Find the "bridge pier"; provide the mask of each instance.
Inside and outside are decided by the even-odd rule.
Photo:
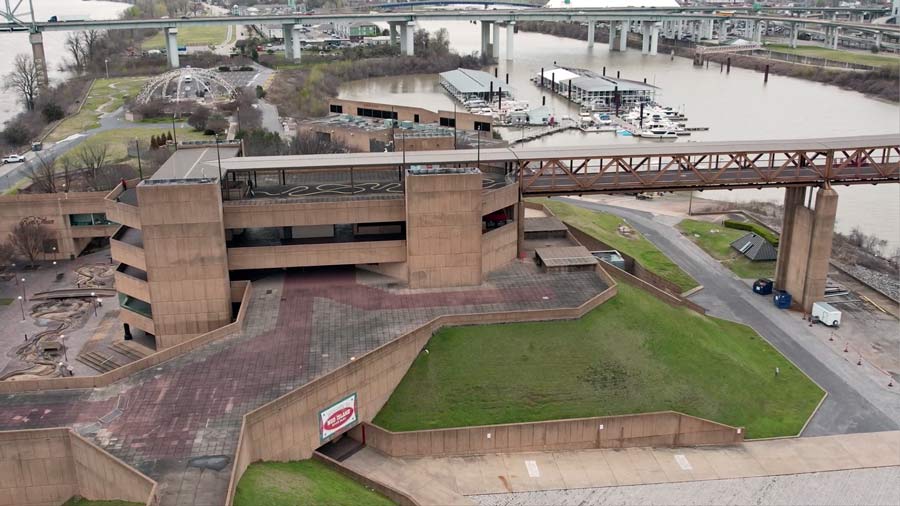
[[[841,31],[840,27],[834,27],[833,31],[832,48],[833,49],[838,49],[839,43],[840,31]]]
[[[400,44],[401,54],[407,56],[414,56],[414,30],[415,26],[414,22],[406,22],[400,24]]]
[[[649,55],[657,55],[658,43],[660,28],[659,23],[652,23],[650,29],[650,35],[651,37],[650,42]]]
[[[491,26],[492,22],[488,21],[481,21],[481,53],[482,58],[486,57],[489,53],[490,37]]]
[[[587,44],[588,48],[593,48],[595,40],[595,31],[596,21],[590,20],[587,27],[588,28],[587,33]]]
[[[827,184],[816,192],[815,205],[814,209],[805,206],[804,201],[807,194],[807,188],[786,188],[784,207],[784,218],[779,245],[775,283],[777,288],[788,291],[807,314],[811,311],[812,304],[824,296],[827,275],[832,246],[833,233],[838,199],[838,194]]]
[[[608,51],[615,51],[616,37],[616,28],[617,24],[614,20],[609,22],[608,39]]]
[[[506,61],[513,61],[514,57],[514,37],[516,22],[511,20],[506,27]]]
[[[168,61],[171,68],[180,68],[177,38],[178,29],[173,27],[166,29],[166,44]]]
[[[798,34],[799,28],[797,23],[791,23],[790,48],[796,48],[797,46]]]
[[[617,50],[624,52],[628,49],[627,48],[628,28],[631,21],[619,21],[619,41]]]
[[[29,38],[32,48],[32,53],[34,64],[38,71],[39,83],[39,87],[45,86],[49,83],[48,72],[44,50],[42,33],[40,32],[29,33]]]
[[[395,46],[398,42],[397,22],[389,22],[389,28],[390,44]]]
[[[650,26],[649,22],[643,21],[641,23],[642,45],[641,53],[645,55],[649,53],[650,45]]]
[[[500,52],[500,25],[495,22],[492,25],[492,44],[491,53],[494,60],[499,60]]]

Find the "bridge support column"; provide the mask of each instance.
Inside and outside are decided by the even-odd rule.
[[[824,296],[829,261],[831,254],[833,233],[838,199],[837,193],[827,185],[817,191],[814,210],[804,206],[807,188],[788,188],[785,195],[784,208],[784,220],[780,239],[776,271],[776,287],[789,292],[806,313],[810,312],[812,304]]]
[[[489,53],[490,36],[491,26],[492,22],[488,21],[481,21],[481,53],[482,58],[486,57]]]
[[[840,32],[841,31],[840,27],[834,27],[833,31],[832,48],[834,49],[838,49],[839,44]]]
[[[284,45],[284,52],[286,60],[291,61],[293,60],[294,47],[293,42],[294,33],[293,30],[294,24],[283,24],[282,29]]]
[[[589,20],[587,28],[587,44],[588,48],[593,48],[595,40],[595,32],[596,22],[593,20]]]
[[[292,30],[292,60],[295,62],[300,62],[302,54],[302,47],[301,43],[302,37],[302,33],[300,30],[300,26],[295,25]]]
[[[650,23],[645,21],[641,22],[642,44],[642,54],[648,54],[650,49]]]
[[[795,49],[797,46],[798,30],[798,26],[795,22],[791,24],[790,47]]]
[[[400,24],[400,38],[401,54],[407,56],[414,56],[414,37],[415,26],[414,22],[406,22]]]
[[[620,21],[619,24],[619,39],[618,50],[624,52],[627,50],[627,44],[628,34],[629,30],[628,30],[630,22],[628,21]]]
[[[513,61],[514,57],[514,37],[516,22],[511,20],[507,25],[506,30],[506,61]]]
[[[659,23],[653,23],[650,28],[650,40],[649,55],[657,55],[658,42],[660,31]]]
[[[169,64],[171,68],[180,68],[177,38],[178,29],[173,27],[173,28],[166,28],[166,45]]]
[[[35,67],[37,68],[39,81],[39,87],[45,86],[49,83],[48,72],[45,56],[42,33],[41,32],[29,33],[29,38],[32,48],[32,54]]]
[[[879,48],[880,49],[881,48],[882,40],[882,34],[883,33],[879,32],[875,34],[875,46]]]
[[[753,41],[761,44],[762,36],[762,27],[761,22],[757,21],[753,21]]]
[[[616,29],[617,23],[614,21],[609,21],[608,42],[608,46],[609,51],[613,51],[616,49],[615,46],[617,40],[616,37]]]
[[[492,26],[492,44],[491,53],[494,60],[499,60],[500,52],[500,25],[495,22]]]
[[[678,20],[677,22],[676,20],[675,31],[675,39],[679,41],[682,37],[682,33],[683,27],[684,22],[682,20]]]
[[[398,23],[396,22],[389,22],[389,27],[390,45],[394,45],[398,43],[398,33],[397,29]]]

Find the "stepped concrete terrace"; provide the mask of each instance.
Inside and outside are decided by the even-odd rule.
[[[577,307],[607,287],[595,272],[540,273],[531,261],[517,261],[491,274],[481,287],[420,290],[409,289],[384,276],[350,268],[326,268],[270,272],[254,281],[245,330],[102,389],[40,392],[0,396],[0,430],[69,426],[159,482],[162,505],[222,505],[225,499],[232,460],[243,414],[441,315],[450,314]]]

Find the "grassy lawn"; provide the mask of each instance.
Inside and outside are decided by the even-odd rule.
[[[730,243],[748,233],[749,231],[726,228],[719,223],[716,223],[687,219],[679,223],[678,227],[690,239],[697,244],[712,257],[717,259],[739,277],[747,279],[770,278],[774,276],[776,261],[752,261],[742,254],[730,247]]]
[[[234,502],[235,506],[348,506],[365,505],[370,506],[393,505],[390,500],[314,460],[254,463],[250,465],[238,483]]]
[[[71,498],[62,505],[65,506],[143,506],[143,503],[115,500],[89,500],[75,496]]]
[[[177,39],[179,46],[199,46],[218,45],[223,43],[227,35],[227,26],[190,26],[179,28]],[[146,40],[142,43],[143,50],[152,49],[162,49],[166,47],[164,34],[162,30]]]
[[[98,144],[104,144],[108,146],[108,153],[107,158],[109,163],[115,163],[126,162],[131,160],[127,153],[128,144],[133,143],[136,137],[148,142],[151,135],[169,132],[172,129],[160,124],[160,129],[150,128],[133,128],[103,131],[92,136],[82,144],[70,151],[71,155],[75,155],[87,146]],[[185,125],[184,128],[176,128],[176,134],[179,142],[189,140],[200,140],[212,138]]]
[[[667,257],[632,227],[633,233],[628,237],[619,234],[617,230],[618,226],[627,223],[622,219],[611,214],[592,211],[573,205],[550,199],[531,199],[546,206],[560,219],[573,225],[623,253],[630,255],[643,266],[652,272],[661,276],[677,285],[683,292],[698,286],[697,282]]]
[[[10,298],[6,298],[0,297],[0,305],[9,305],[16,299]]]
[[[123,105],[126,100],[130,97],[136,96],[147,80],[147,77],[128,77],[126,78],[100,79],[95,80],[94,84],[80,112],[67,118],[48,136],[47,141],[54,142],[64,139],[73,134],[100,127],[99,119],[101,114],[114,111]]]
[[[620,283],[618,295],[581,319],[573,321],[459,327],[441,330],[426,344],[430,354],[421,353],[373,422],[390,430],[399,431],[626,414],[671,410],[747,428],[747,438],[796,435],[821,398],[824,392],[749,327],[669,306],[643,291]],[[775,366],[781,369],[780,377],[774,377]]]
[[[875,66],[893,65],[895,66],[900,65],[900,58],[869,53],[855,52],[840,50],[836,50],[824,47],[800,45],[796,48],[792,48],[788,45],[774,44],[766,44],[764,48],[777,52],[813,57],[829,59],[829,60]]]

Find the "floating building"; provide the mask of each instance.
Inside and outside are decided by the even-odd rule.
[[[532,79],[539,86],[550,89],[555,92],[566,97],[573,102],[595,110],[608,110],[615,109],[617,98],[619,107],[626,108],[639,103],[652,101],[658,88],[648,84],[634,81],[603,76],[584,69],[550,68],[537,73]]]
[[[496,98],[498,93],[505,99],[512,97],[511,87],[502,81],[495,78],[487,72],[460,68],[440,73],[439,78],[440,84],[454,97],[462,103],[474,100],[482,100],[489,103]]]

